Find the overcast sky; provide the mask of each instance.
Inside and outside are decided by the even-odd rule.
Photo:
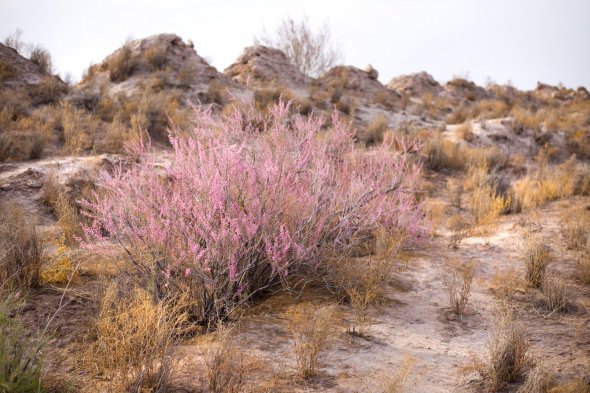
[[[70,0],[0,0],[0,39],[19,28],[23,29],[23,40],[44,45],[52,54],[56,71],[62,75],[69,73],[77,80],[90,63],[97,63],[124,43],[128,37],[139,38],[159,33],[176,33],[184,39],[192,39],[199,54],[208,59],[220,72],[232,63],[263,27],[271,32],[286,14],[298,19],[306,13],[312,25],[319,26],[326,20],[330,23],[333,38],[341,47],[345,55],[345,63],[363,68],[370,63],[379,71],[381,81],[386,84],[393,76],[426,70],[442,83],[456,75],[465,76],[479,84],[484,84],[490,79],[499,83],[511,82],[519,88],[532,89],[538,81],[553,84],[562,83],[569,87],[590,86],[590,0],[345,0],[326,1],[318,0],[233,0],[221,1],[177,0],[102,0],[98,1]]]

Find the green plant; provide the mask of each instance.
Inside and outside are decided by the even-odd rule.
[[[36,335],[30,336],[26,334],[19,311],[21,305],[19,300],[12,294],[1,293],[0,302],[0,392],[14,393],[35,393],[41,391],[42,361],[39,354],[42,342]]]

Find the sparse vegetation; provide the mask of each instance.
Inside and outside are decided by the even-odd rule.
[[[152,295],[144,290],[136,288],[126,288],[115,282],[107,288],[100,303],[100,310],[95,323],[96,341],[88,349],[86,362],[92,367],[109,377],[111,389],[115,391],[139,391],[162,392],[169,390],[174,365],[167,352],[188,316],[183,312],[183,303],[160,300],[154,302]]]
[[[216,345],[208,350],[205,355],[206,371],[206,379],[209,390],[213,393],[237,393],[241,391],[242,385],[246,370],[244,360],[239,348],[235,345],[233,336],[235,333],[234,329],[219,324],[216,333]]]

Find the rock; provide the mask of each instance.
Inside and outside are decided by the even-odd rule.
[[[420,97],[425,94],[428,93],[435,95],[441,93],[443,90],[442,86],[429,74],[423,71],[417,73],[399,76],[391,80],[386,86],[400,94],[416,97]]]
[[[376,80],[377,80],[379,75],[378,71],[374,68],[373,68],[371,64],[370,64],[365,67],[365,71],[368,75],[369,79]]]
[[[293,88],[306,88],[311,84],[312,79],[302,73],[293,65],[289,61],[286,55],[280,50],[260,45],[247,47],[233,64],[224,70],[224,74],[233,80],[250,87],[268,87],[273,84]]]

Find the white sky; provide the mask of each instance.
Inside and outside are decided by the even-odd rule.
[[[286,14],[296,18],[306,13],[314,26],[319,26],[328,19],[334,40],[339,43],[345,55],[345,63],[363,68],[370,63],[380,72],[380,80],[386,84],[393,76],[425,70],[442,83],[456,75],[467,76],[478,84],[485,84],[488,78],[500,83],[510,81],[519,88],[532,89],[538,81],[554,84],[561,82],[569,87],[590,86],[590,0],[329,0],[251,0],[201,1],[197,0],[0,0],[0,36],[2,40],[18,28],[23,29],[23,41],[40,43],[51,52],[57,72],[63,75],[70,73],[77,80],[91,62],[97,63],[124,43],[128,37],[138,38],[160,33],[176,33],[184,39],[193,39],[197,52],[221,71],[238,57],[243,48],[252,44],[254,35],[265,27],[271,32]]]

